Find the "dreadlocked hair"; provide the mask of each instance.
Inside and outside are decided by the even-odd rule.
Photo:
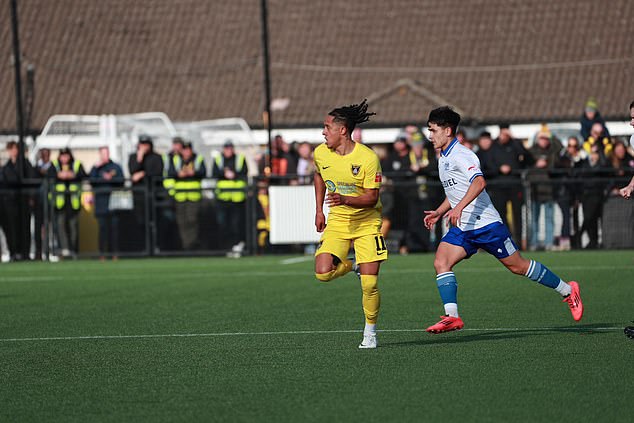
[[[334,121],[343,124],[350,135],[357,125],[369,121],[370,116],[376,115],[376,113],[367,113],[368,108],[367,99],[365,99],[359,104],[354,104],[333,109],[329,114],[329,115],[334,117]]]

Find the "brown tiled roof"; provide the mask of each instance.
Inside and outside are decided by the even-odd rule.
[[[422,121],[431,107],[447,102],[461,111],[465,118],[488,122],[507,121],[577,120],[587,97],[596,96],[603,116],[624,119],[627,106],[634,98],[634,28],[634,13],[629,0],[601,2],[594,0],[433,0],[350,0],[346,2],[303,0],[269,0],[269,23],[273,98],[289,98],[289,107],[272,115],[275,126],[317,126],[330,108],[369,98],[379,126]],[[52,113],[96,114],[165,111],[173,120],[200,120],[242,115],[253,127],[260,127],[263,102],[259,0],[208,1],[204,0],[24,0],[18,1],[23,63],[36,66],[36,94],[33,126],[40,129]],[[0,129],[15,128],[9,9],[5,2],[0,19]]]

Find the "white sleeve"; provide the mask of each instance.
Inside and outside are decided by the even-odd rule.
[[[458,156],[455,162],[459,170],[465,177],[471,184],[477,176],[484,176],[480,168],[480,162],[478,158],[475,154],[467,154]]]

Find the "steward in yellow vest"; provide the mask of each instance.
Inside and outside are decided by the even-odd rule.
[[[54,211],[53,215],[56,222],[57,254],[63,257],[75,256],[78,252],[78,242],[79,222],[78,217],[81,206],[81,180],[87,176],[80,162],[74,159],[70,150],[66,148],[59,151],[58,159],[53,161],[49,169],[49,176],[53,182],[51,201]]]
[[[53,190],[53,197],[54,201],[53,205],[56,210],[61,210],[67,208],[74,211],[78,211],[81,206],[81,180],[87,176],[80,161],[74,159],[69,149],[62,149],[59,154],[58,159],[52,161],[52,165],[49,169],[49,176],[55,179]]]
[[[233,142],[229,140],[224,144],[222,154],[215,154],[212,172],[212,178],[217,179],[215,194],[218,201],[240,203],[245,201],[246,197],[245,189],[247,185],[247,180],[248,169],[245,156],[239,153],[235,153]]]
[[[185,143],[180,156],[174,155],[168,171],[168,178],[174,179],[173,195],[176,202],[180,203],[185,202],[200,202],[202,198],[201,188],[202,189],[201,181],[206,175],[206,168],[203,156],[193,152],[191,143]]]
[[[169,171],[172,166],[176,160],[180,160],[181,153],[183,149],[185,142],[182,137],[174,137],[172,140],[172,150],[168,153],[163,154],[162,158],[164,167],[163,172],[163,186],[167,191],[170,196],[173,197],[175,193],[174,189],[175,179],[169,176]]]
[[[174,179],[173,194],[172,194],[175,201],[175,209],[176,221],[182,244],[183,250],[193,250],[199,248],[199,227],[202,193],[202,180],[206,175],[206,169],[203,156],[193,152],[191,143],[184,143],[180,155],[174,155],[171,162],[168,177]]]
[[[235,152],[233,143],[228,139],[223,146],[222,153],[213,155],[212,178],[217,180],[215,193],[216,201],[216,217],[219,228],[219,248],[230,248],[234,251],[239,252],[243,249],[246,236],[246,193],[248,169],[245,156]]]

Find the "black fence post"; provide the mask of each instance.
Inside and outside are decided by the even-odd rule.
[[[522,226],[521,238],[518,242],[521,249],[525,250],[528,249],[530,240],[530,235],[532,228],[532,211],[531,184],[527,176],[528,172],[523,170],[521,173],[521,181],[524,193],[524,209],[522,214],[522,218],[524,222]]]

